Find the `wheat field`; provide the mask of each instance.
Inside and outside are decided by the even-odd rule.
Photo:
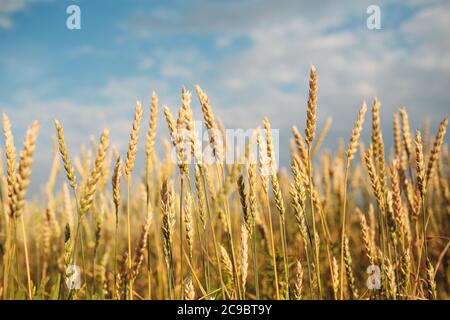
[[[364,102],[357,114],[351,137],[340,139],[336,150],[322,150],[321,145],[332,123],[328,121],[319,129],[317,115],[317,70],[311,66],[309,82],[309,96],[305,110],[299,110],[296,125],[304,124],[304,131],[293,126],[290,150],[275,150],[269,118],[262,119],[261,127],[255,129],[234,164],[223,162],[229,143],[223,139],[223,127],[215,116],[207,95],[198,85],[195,90],[209,136],[208,143],[214,161],[204,161],[191,104],[191,93],[182,87],[181,106],[177,111],[159,105],[157,94],[153,93],[148,112],[137,102],[126,154],[120,155],[109,138],[108,128],[102,131],[99,141],[84,149],[67,150],[63,123],[55,121],[55,144],[52,167],[42,197],[31,197],[28,189],[32,173],[41,164],[32,162],[40,125],[35,121],[27,131],[20,150],[7,114],[3,114],[4,142],[1,149],[0,194],[0,298],[5,299],[249,299],[400,299],[450,299],[450,274],[448,249],[450,245],[450,156],[445,137],[448,120],[444,116],[436,133],[430,132],[428,121],[418,130],[410,127],[406,108],[400,108],[393,115],[394,146],[391,150],[385,147],[380,122],[381,103],[376,99],[368,106]],[[276,152],[290,155],[290,170],[277,170]],[[170,137],[156,137],[156,126],[167,126]],[[145,169],[140,172],[134,169],[137,156],[145,158]],[[141,130],[146,140],[144,150],[136,149]],[[371,130],[371,141],[361,141],[361,130]],[[158,155],[154,148],[156,143],[164,143],[165,155]]]

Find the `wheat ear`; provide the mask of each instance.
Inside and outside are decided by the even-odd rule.
[[[7,170],[7,192],[9,208],[9,213],[12,217],[13,213],[13,200],[14,190],[16,182],[16,165],[17,158],[16,151],[13,134],[11,128],[11,124],[9,119],[7,115],[3,112],[3,129],[5,140],[5,150]]]
[[[57,120],[55,120],[55,126],[57,131],[57,135],[59,147],[59,149],[63,163],[63,165],[65,169],[67,178],[71,187],[75,190],[77,189],[77,184],[76,177],[75,175],[73,166],[71,162],[66,144],[64,134],[63,127],[61,123]]]
[[[315,136],[317,117],[316,119],[317,97],[317,72],[316,68],[313,64],[310,69],[309,92],[309,96],[307,106],[307,119],[305,133],[306,139],[306,143],[310,146]]]

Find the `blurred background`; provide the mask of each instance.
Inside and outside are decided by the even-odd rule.
[[[208,94],[217,116],[221,118],[227,128],[250,128],[258,126],[263,116],[268,116],[273,127],[280,130],[280,161],[282,166],[288,164],[291,127],[296,124],[302,131],[305,125],[309,70],[311,63],[318,68],[318,101],[319,130],[329,116],[333,119],[333,125],[324,143],[325,148],[335,148],[339,135],[348,140],[359,105],[365,100],[370,103],[376,95],[382,103],[382,128],[388,147],[392,140],[392,113],[404,104],[409,111],[412,129],[422,127],[425,116],[430,116],[433,135],[440,120],[448,114],[450,97],[450,2],[429,0],[397,1],[297,1],[240,0],[225,1],[55,0],[0,0],[0,111],[7,113],[12,121],[17,147],[21,148],[24,131],[35,118],[41,122],[41,129],[33,169],[32,188],[35,192],[48,176],[51,163],[51,138],[55,133],[53,121],[56,117],[63,122],[70,153],[78,153],[81,144],[88,145],[92,135],[97,139],[103,127],[110,128],[112,143],[124,152],[128,139],[136,100],[142,100],[145,110],[140,144],[142,152],[151,92],[155,89],[161,105],[166,104],[174,111],[179,107],[182,84],[192,91],[198,83]],[[65,11],[70,4],[80,7],[81,29],[68,30],[66,23],[70,15]],[[369,4],[380,7],[381,29],[370,30],[367,26]],[[161,112],[157,140],[168,133]],[[193,105],[197,120],[202,119],[197,97],[193,95]],[[363,135],[367,144],[370,132],[366,130]],[[138,164],[143,162],[143,153],[139,153]]]

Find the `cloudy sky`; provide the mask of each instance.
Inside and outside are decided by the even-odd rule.
[[[317,65],[319,84],[318,112],[320,128],[328,117],[333,118],[333,127],[324,145],[332,148],[339,136],[348,137],[359,106],[363,100],[371,101],[376,95],[382,102],[382,126],[386,139],[391,140],[391,113],[403,104],[408,108],[413,128],[420,127],[425,116],[432,116],[432,129],[449,112],[450,89],[450,2],[429,0],[397,1],[356,0],[352,1],[272,1],[266,0],[192,1],[14,0],[0,0],[0,109],[11,117],[18,145],[26,127],[35,119],[40,120],[42,128],[38,143],[35,166],[35,180],[43,179],[48,174],[54,117],[60,119],[64,124],[69,147],[74,154],[82,143],[88,144],[91,136],[98,136],[104,126],[111,129],[113,143],[124,151],[126,144],[135,101],[140,100],[148,107],[152,90],[156,91],[162,103],[174,108],[179,105],[180,88],[184,83],[191,91],[197,83],[208,93],[217,114],[229,128],[249,128],[257,126],[266,114],[274,127],[280,129],[282,163],[287,159],[290,128],[294,125],[304,128],[309,65]],[[66,26],[66,8],[73,3],[81,8],[81,30],[68,30]],[[368,30],[366,9],[371,3],[381,7],[381,30]],[[198,101],[194,98],[194,112],[200,117]],[[160,121],[160,134],[166,134],[165,124]]]

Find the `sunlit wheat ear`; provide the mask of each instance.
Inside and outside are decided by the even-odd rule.
[[[174,137],[173,143],[177,153],[178,161],[178,165],[180,169],[181,173],[188,173],[188,166],[186,156],[188,156],[191,150],[187,150],[187,146],[186,142],[185,135],[189,133],[185,128],[186,118],[188,115],[190,103],[190,94],[183,86],[182,95],[182,105],[179,110],[178,115],[176,126],[176,133]]]
[[[24,145],[20,157],[19,166],[18,166],[16,182],[14,186],[13,203],[13,214],[15,217],[19,217],[25,204],[25,198],[26,194],[30,181],[31,172],[31,168],[33,160],[33,155],[39,130],[39,125],[36,120],[32,125],[27,131],[25,136]]]
[[[383,271],[385,275],[387,284],[386,292],[387,296],[387,298],[392,299],[396,299],[397,293],[397,287],[395,271],[394,267],[391,262],[389,258],[385,257],[384,256],[383,267]]]
[[[360,224],[364,245],[366,252],[370,265],[374,265],[375,263],[375,258],[372,251],[373,245],[371,242],[370,231],[365,217],[363,213],[357,207],[356,214],[359,216]]]
[[[150,110],[150,116],[149,123],[146,140],[146,146],[145,150],[147,159],[151,159],[156,135],[157,124],[158,110],[158,98],[155,92],[152,93],[152,94]]]
[[[294,158],[291,163],[291,168],[294,180],[291,184],[290,192],[292,199],[292,205],[294,209],[294,216],[295,214],[297,228],[302,238],[305,249],[308,245],[308,234],[305,217],[306,203],[306,192],[300,176],[297,162]]]
[[[200,165],[196,164],[195,167],[195,184],[196,194],[198,202],[198,210],[200,219],[203,229],[207,228],[206,227],[206,212],[205,208],[206,202],[205,195],[202,183],[201,170]]]
[[[267,156],[270,161],[270,165],[271,165],[273,169],[275,165],[274,160],[274,152],[273,148],[274,148],[272,140],[271,127],[270,123],[267,117],[264,117],[263,120],[263,124],[266,137],[266,144],[267,152]]]
[[[189,91],[183,90],[182,95],[182,107],[184,110],[184,116],[187,133],[189,134],[189,138],[191,146],[191,155],[193,156],[197,163],[202,164],[202,152],[201,145],[195,125],[194,117],[193,116],[193,112],[190,105],[191,101],[191,94]]]
[[[359,111],[358,116],[353,129],[348,146],[346,154],[347,156],[348,161],[351,161],[354,157],[358,147],[359,139],[362,129],[364,121],[365,114],[367,110],[367,107],[365,102],[364,102],[361,107]]]
[[[285,211],[284,203],[282,195],[281,189],[275,169],[276,164],[274,162],[274,155],[275,157],[270,123],[267,117],[263,118],[263,123],[266,136],[267,146],[267,155],[270,160],[271,173],[272,181],[273,192],[274,192],[276,206],[280,215],[284,215]]]
[[[130,139],[129,141],[126,160],[125,165],[125,174],[128,180],[134,168],[135,163],[135,159],[137,152],[137,146],[140,128],[142,117],[142,112],[143,114],[141,102],[137,101],[136,104],[134,118],[130,135]]]
[[[140,236],[138,245],[136,248],[134,260],[131,272],[131,276],[134,280],[138,276],[140,269],[144,259],[144,257],[148,243],[148,236],[149,230],[151,223],[151,217],[149,214],[146,218],[144,225],[142,227],[142,231]]]
[[[106,129],[104,129],[100,138],[100,143],[97,152],[93,168],[90,175],[87,180],[86,185],[80,200],[80,213],[85,214],[90,208],[92,204],[101,172],[106,153],[109,143],[109,131]]]
[[[189,110],[191,107],[191,98],[192,96],[190,91],[186,89],[186,88],[183,84],[182,88],[181,97],[182,106],[181,104],[181,108],[183,111],[185,115],[188,109]],[[183,120],[187,121],[186,120],[185,117]]]
[[[353,275],[352,264],[352,260],[350,252],[349,243],[348,239],[345,235],[344,240],[344,261],[345,269],[347,277],[348,284],[352,298],[354,300],[358,299],[358,291],[356,287],[356,283],[355,279]]]
[[[372,111],[372,142],[374,151],[374,155],[379,173],[380,181],[380,185],[385,186],[386,184],[385,159],[384,145],[383,138],[380,125],[380,108],[381,104],[376,97],[373,102]]]
[[[378,177],[375,166],[373,162],[373,149],[372,145],[369,145],[369,146],[364,153],[364,158],[368,171],[369,179],[374,193],[377,200],[378,207],[381,209],[383,206],[384,201],[384,197],[383,190]]]
[[[394,215],[395,221],[396,221],[399,233],[402,237],[405,233],[405,225],[403,217],[403,210],[404,210],[402,201],[400,185],[400,178],[398,172],[399,167],[399,163],[398,159],[395,159],[393,165],[390,169],[391,180],[392,190],[392,207]]]
[[[294,288],[294,296],[296,300],[301,300],[303,295],[302,290],[303,292],[303,269],[301,264],[299,260],[297,260],[296,263],[296,274]]]
[[[185,153],[184,143],[182,135],[182,127],[184,120],[179,119],[184,119],[183,110],[181,107],[180,110],[177,123],[174,118],[168,106],[164,106],[164,114],[167,122],[170,135],[173,146],[175,149],[177,158],[177,162],[181,173],[187,172],[187,165],[184,160]]]
[[[66,277],[69,277],[69,266],[71,263],[72,250],[71,237],[71,233],[70,231],[71,229],[68,223],[65,227],[64,247],[64,268]]]
[[[223,269],[224,267],[224,271],[227,281],[227,283],[231,283],[233,278],[233,268],[231,260],[229,255],[227,251],[223,245],[220,245],[221,262]]]
[[[309,92],[309,96],[307,106],[307,119],[305,133],[306,139],[306,143],[310,146],[315,136],[317,117],[316,118],[317,98],[317,72],[315,66],[312,65],[310,69]]]
[[[307,167],[308,159],[308,152],[304,142],[303,138],[298,130],[296,126],[293,126],[293,133],[295,141],[298,151],[300,158],[304,166]]]
[[[404,295],[408,295],[408,289],[410,281],[411,271],[411,261],[410,250],[411,249],[407,248],[401,258],[400,265],[400,269],[401,277],[400,286],[402,291]]]
[[[195,88],[197,94],[200,102],[204,119],[205,125],[208,130],[209,140],[210,138],[210,143],[214,151],[217,160],[220,164],[223,160],[223,144],[219,135],[219,129],[217,124],[215,120],[214,114],[208,98],[204,91],[199,87],[201,86],[196,85]]]
[[[121,197],[120,188],[120,183],[122,171],[122,162],[120,157],[121,156],[117,157],[116,162],[113,173],[112,179],[113,199],[114,204],[116,208],[117,209],[118,209],[120,202]]]
[[[426,280],[427,278],[428,295],[431,300],[435,300],[437,297],[437,293],[435,277],[435,271],[433,266],[429,259],[428,259],[426,263],[427,270],[426,271],[427,275]]]
[[[448,118],[446,117],[440,124],[437,134],[432,147],[431,147],[427,165],[426,178],[426,184],[428,184],[433,173],[433,170],[436,163],[439,157],[441,146],[444,140],[445,135],[448,123]]]
[[[64,222],[70,227],[71,231],[73,231],[74,225],[74,214],[70,195],[69,190],[67,183],[64,183],[63,188],[63,194],[64,214]]]
[[[272,171],[271,163],[271,159],[267,156],[267,148],[263,136],[259,127],[256,129],[257,133],[257,143],[259,150],[259,156],[260,176],[261,180],[262,188],[265,194],[268,194],[269,190],[269,175]]]
[[[186,236],[186,240],[188,247],[188,251],[190,259],[193,259],[194,230],[192,210],[192,199],[190,194],[189,193],[185,193],[184,200],[184,204],[183,208],[184,212],[184,217]]]
[[[250,238],[252,238],[255,225],[255,220],[257,208],[256,189],[256,166],[254,163],[250,163],[247,170],[248,174],[248,207],[246,211],[248,215],[244,216],[245,222]]]
[[[398,113],[395,112],[393,115],[393,134],[394,144],[395,156],[400,158],[402,152],[401,139],[401,135],[399,118]]]
[[[403,144],[407,153],[408,157],[410,157],[412,153],[412,141],[408,114],[405,108],[406,107],[401,107],[399,111],[401,116],[402,126],[402,132]]]
[[[164,252],[167,263],[171,263],[171,249],[173,238],[173,230],[175,223],[174,200],[174,196],[173,185],[171,181],[165,180],[162,185],[161,194],[162,225],[163,238],[164,242]]]
[[[242,286],[242,287],[245,292],[247,278],[248,270],[248,231],[244,223],[241,226],[241,233],[240,254],[240,271]]]
[[[425,175],[425,164],[423,152],[423,146],[421,134],[419,130],[417,130],[415,136],[415,152],[416,156],[415,160],[416,164],[417,186],[421,196],[422,197],[424,196],[426,191],[425,180],[426,176]]]
[[[15,145],[14,144],[14,138],[11,129],[11,124],[9,119],[7,115],[3,112],[3,129],[5,141],[5,150],[7,170],[7,191],[8,201],[10,208],[9,212],[11,216],[13,213],[12,209],[13,199],[14,190],[16,181],[16,158],[17,158]]]
[[[184,293],[185,299],[188,300],[195,300],[195,289],[193,283],[192,278],[188,278],[185,282]]]
[[[164,114],[168,125],[169,133],[170,135],[173,140],[177,130],[177,126],[173,116],[168,106],[164,105],[163,110],[164,108]]]
[[[238,178],[237,183],[238,187],[239,197],[242,209],[244,220],[248,226],[251,224],[249,214],[248,204],[247,200],[247,196],[245,188],[244,176],[241,173]]]
[[[64,134],[63,127],[61,123],[57,120],[55,120],[55,125],[57,132],[58,141],[59,147],[59,152],[60,152],[63,163],[66,173],[66,175],[70,185],[74,190],[77,189],[77,182],[73,167],[71,162],[66,144]]]
[[[339,286],[340,288],[339,279],[339,266],[335,257],[333,255],[332,266],[332,286],[335,297],[336,298],[338,297],[339,293]]]

